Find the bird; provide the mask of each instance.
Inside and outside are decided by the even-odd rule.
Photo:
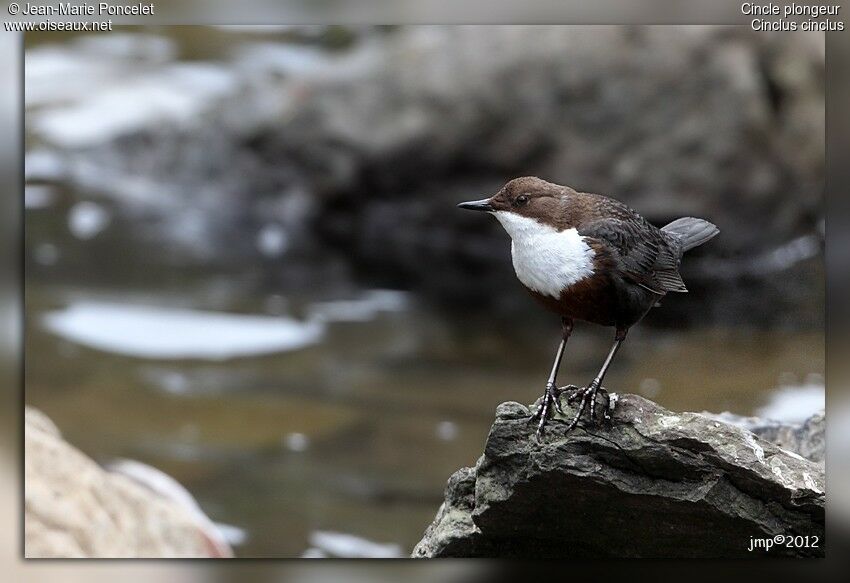
[[[707,242],[719,234],[719,227],[704,219],[683,216],[658,229],[627,204],[603,195],[579,191],[532,176],[512,179],[490,198],[458,203],[459,208],[490,213],[496,218],[511,238],[511,257],[516,276],[531,296],[545,308],[561,317],[561,337],[543,395],[529,421],[537,423],[536,437],[540,441],[555,410],[562,415],[561,395],[568,393],[567,404],[580,403],[566,430],[567,434],[575,428],[589,403],[589,421],[593,424],[601,422],[596,411],[597,398],[605,376],[627,333],[667,294],[688,292],[678,270],[684,253]],[[567,342],[573,330],[575,319],[615,328],[614,342],[595,378],[585,387],[570,385],[558,388],[556,381]],[[610,407],[605,405],[602,419],[610,421]]]

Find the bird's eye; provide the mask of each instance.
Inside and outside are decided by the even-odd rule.
[[[529,199],[529,196],[525,194],[520,194],[515,200],[515,204],[518,206],[522,206],[528,203]]]

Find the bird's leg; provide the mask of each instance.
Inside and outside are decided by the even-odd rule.
[[[560,396],[565,389],[556,387],[556,378],[562,359],[565,347],[573,328],[573,320],[565,317],[562,320],[562,338],[556,353],[555,358],[545,389],[542,399],[535,413],[530,417],[530,421],[538,421],[537,434],[538,440],[542,437],[547,420],[553,413],[553,408],[563,415],[563,411],[560,402]]]
[[[596,401],[598,392],[602,387],[602,383],[605,375],[613,359],[625,338],[628,329],[618,328],[615,337],[615,341],[598,374],[587,387],[574,391],[568,398],[568,404],[580,399],[578,410],[567,428],[567,432],[573,429],[577,424],[589,400],[590,404],[590,417],[591,421],[595,421],[595,417]],[[608,419],[611,417],[606,408],[606,412],[602,414],[604,418]]]

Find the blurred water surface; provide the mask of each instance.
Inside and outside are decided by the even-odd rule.
[[[382,275],[364,274],[340,245],[303,244],[300,230],[273,220],[238,223],[238,239],[255,254],[234,254],[207,244],[195,219],[206,213],[204,193],[188,192],[171,214],[170,237],[162,237],[162,218],[134,211],[133,184],[114,184],[115,196],[69,183],[61,161],[40,140],[46,130],[60,146],[72,148],[132,123],[144,124],[151,109],[135,100],[130,110],[110,111],[108,102],[56,108],[28,136],[26,212],[26,401],[50,415],[69,441],[99,461],[133,458],[167,471],[190,490],[213,520],[238,527],[246,538],[236,549],[239,556],[393,555],[409,553],[436,512],[447,477],[459,467],[476,463],[497,405],[507,399],[530,403],[540,395],[559,333],[558,319],[533,309],[520,312],[475,309],[468,301],[458,306],[409,289],[386,289]],[[652,314],[631,335],[605,382],[611,391],[638,392],[671,409],[757,414],[795,422],[822,406],[824,349],[821,322],[757,326],[749,322],[659,328]],[[266,55],[287,72],[318,69],[314,46],[337,52],[352,42],[351,30],[324,27],[297,30],[296,38],[251,53],[255,65]],[[579,324],[569,344],[560,382],[584,384],[594,375],[610,343],[610,331]],[[190,28],[158,32],[177,42],[184,60],[231,54],[235,41],[258,32]],[[97,78],[71,78],[57,85],[44,61],[28,89],[28,113],[41,111],[60,85],[71,103]],[[187,71],[196,93],[226,88],[226,73],[204,66]],[[173,61],[172,44],[144,40],[154,81]],[[800,282],[810,305],[820,306],[820,284]],[[113,52],[141,50],[131,37],[103,46]],[[792,257],[817,264],[819,249],[813,242]],[[508,237],[491,253],[495,261],[510,262]],[[146,86],[170,105],[185,102]],[[54,63],[61,69],[69,64],[60,50]],[[518,284],[505,294],[525,300]],[[259,34],[294,34],[264,29]],[[195,240],[188,248],[175,242]]]

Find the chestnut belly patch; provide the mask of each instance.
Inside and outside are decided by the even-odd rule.
[[[605,325],[615,325],[618,318],[616,291],[611,281],[606,275],[594,274],[579,281],[562,290],[561,294],[557,298],[537,292],[530,288],[526,287],[533,297],[545,307],[559,315]]]

